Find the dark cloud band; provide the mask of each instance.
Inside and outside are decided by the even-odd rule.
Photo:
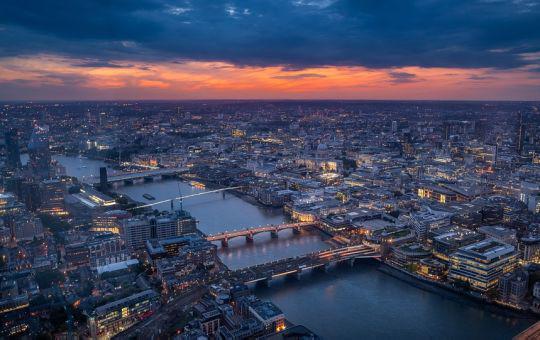
[[[511,68],[533,63],[522,58],[520,54],[540,51],[540,1],[482,0],[335,0],[218,1],[214,0],[187,1],[147,0],[74,0],[70,1],[58,0],[5,0],[0,3],[0,56],[29,55],[40,53],[52,53],[88,60],[78,66],[116,65],[111,61],[138,60],[147,62],[178,60],[224,61],[239,65],[262,66],[279,65],[287,69],[297,70],[313,66],[363,66],[371,68],[400,67],[404,66],[476,68],[480,67]],[[394,81],[413,81],[398,74]]]

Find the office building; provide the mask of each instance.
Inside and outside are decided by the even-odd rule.
[[[518,307],[527,293],[528,287],[529,275],[527,271],[520,269],[513,272],[504,274],[500,279],[498,286],[499,300],[505,303],[511,304]]]
[[[91,339],[101,339],[110,338],[123,331],[151,315],[158,305],[159,295],[152,290],[146,290],[116,301],[111,302],[102,306],[95,308],[89,316],[87,321]]]
[[[122,225],[122,221],[131,217],[130,213],[124,210],[108,210],[110,211],[100,212],[95,214],[92,219],[92,226],[91,231],[96,232],[109,232],[117,234],[123,234]]]
[[[511,229],[498,225],[492,226],[483,226],[477,229],[478,232],[483,234],[487,237],[495,239],[504,243],[510,244],[516,246],[517,246],[517,242],[516,231],[515,229]]]
[[[92,269],[103,266],[128,260],[129,256],[125,246],[124,242],[120,236],[116,234],[106,232],[93,236],[88,240],[86,241],[86,245],[89,250],[89,264]]]
[[[428,232],[434,229],[449,225],[452,214],[442,211],[438,211],[427,207],[422,210],[411,215],[411,223],[419,241],[425,241],[427,237]]]
[[[64,216],[69,215],[65,208],[64,199],[66,192],[66,184],[62,181],[58,179],[43,180],[40,185],[41,199],[41,204],[39,210],[42,213],[59,216]]]
[[[434,256],[445,262],[449,262],[449,256],[460,248],[476,242],[481,241],[484,237],[483,235],[471,230],[455,226],[447,226],[432,230],[429,234],[429,238],[428,243],[431,243]]]
[[[123,230],[123,236],[126,242],[126,246],[131,249],[140,249],[144,247],[147,240],[152,239],[156,239],[161,240],[195,232],[196,230],[196,220],[189,215],[185,210],[177,210],[173,212],[162,212],[158,214],[147,215],[143,215],[124,220],[122,224]]]
[[[450,256],[450,265],[449,278],[454,281],[461,281],[469,284],[472,289],[484,292],[497,287],[499,279],[505,274],[513,271],[517,264],[517,253],[514,246],[492,239],[488,239],[460,248]]]
[[[540,236],[533,235],[529,235],[521,239],[518,246],[523,260],[528,263],[535,263],[540,264]]]

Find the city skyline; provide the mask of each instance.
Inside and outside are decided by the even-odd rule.
[[[7,2],[1,5],[0,18],[0,100],[86,100],[296,99],[461,100],[540,100],[540,29],[539,25],[540,5],[535,1],[464,1],[362,2],[325,0],[315,1],[281,1],[263,4],[248,1],[218,2],[159,1],[150,0],[143,2],[117,2],[108,5],[74,1],[68,6],[53,2]]]

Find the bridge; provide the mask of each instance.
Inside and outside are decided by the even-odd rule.
[[[171,177],[175,176],[180,173],[184,172],[188,170],[187,168],[165,168],[161,169],[158,169],[141,171],[124,173],[108,176],[107,181],[109,184],[117,182],[123,182],[126,184],[132,184],[136,180],[144,179],[146,181],[152,181],[156,177]],[[96,185],[100,183],[100,178],[93,176],[85,180],[87,184]]]
[[[347,262],[353,266],[356,259],[375,258],[380,258],[380,253],[365,245],[354,245],[306,254],[306,255],[279,260],[245,268],[233,271],[231,275],[238,280],[246,284],[251,284],[259,282],[269,282],[273,279],[286,276],[294,276],[298,277],[307,272],[318,269],[326,271],[331,266],[338,263]]]
[[[275,225],[270,225],[253,228],[248,228],[240,230],[228,231],[216,234],[210,235],[206,237],[207,240],[212,242],[216,241],[220,241],[223,247],[228,247],[228,240],[239,237],[245,237],[247,242],[253,242],[254,235],[261,233],[268,232],[270,233],[272,238],[277,238],[279,232],[283,230],[292,229],[294,233],[300,233],[302,229],[319,226],[316,222],[301,222],[297,223],[291,223]]]

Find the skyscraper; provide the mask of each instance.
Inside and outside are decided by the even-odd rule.
[[[523,114],[521,111],[519,114],[519,124],[517,134],[516,150],[519,155],[521,155],[523,151],[524,137],[525,131],[523,121]]]
[[[9,129],[5,134],[5,140],[7,155],[7,166],[12,169],[16,169],[21,168],[22,164],[21,165],[20,154],[19,143],[18,139],[17,130],[13,129]]]
[[[49,148],[49,127],[45,125],[42,126],[36,125],[32,134],[28,145],[29,161],[29,167],[33,176],[39,179],[47,179],[51,177],[51,156]]]

